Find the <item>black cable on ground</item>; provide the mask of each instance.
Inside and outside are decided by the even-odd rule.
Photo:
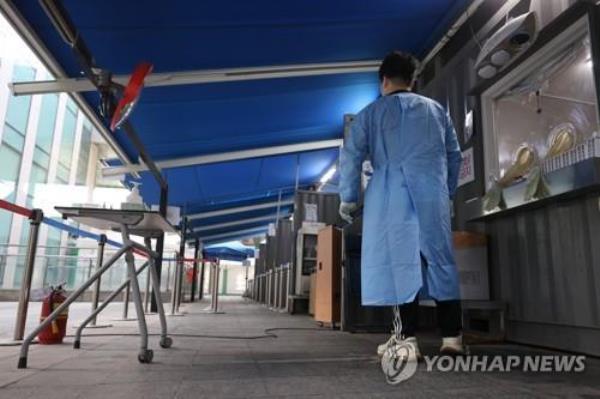
[[[246,340],[254,340],[263,339],[280,338],[274,331],[308,331],[331,332],[335,332],[335,330],[315,328],[275,327],[273,328],[264,329],[264,335],[252,336],[224,336],[218,335],[196,334],[174,333],[168,333],[167,335],[171,337],[194,338],[219,339]],[[140,335],[139,333],[101,333],[99,334],[82,334],[81,337],[100,337],[123,336],[129,336],[136,337]],[[160,336],[163,334],[155,333],[149,333],[148,336]],[[72,338],[76,335],[66,335],[66,337]]]
[[[279,338],[275,331],[308,331],[331,332],[335,332],[338,330],[319,328],[287,327],[276,327],[272,328],[264,329],[264,335],[252,336],[228,336],[214,335],[196,334],[174,333],[170,333],[167,335],[173,337],[190,338],[221,339],[242,340],[274,339]],[[136,337],[140,335],[139,333],[100,333],[98,334],[82,334],[81,337],[101,337],[124,336],[129,336]],[[9,342],[7,343],[0,343],[0,347],[21,346],[22,342]],[[158,333],[149,333],[148,336],[162,336]],[[64,336],[66,338],[73,338],[76,336],[72,334]],[[33,344],[38,344],[37,340],[30,343]]]

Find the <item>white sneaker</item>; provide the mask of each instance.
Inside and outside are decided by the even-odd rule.
[[[377,347],[377,353],[379,357],[382,357],[386,351],[389,347],[397,344],[408,343],[412,343],[415,348],[415,355],[418,360],[421,356],[418,345],[416,337],[410,337],[402,339],[398,341],[394,333],[390,338],[386,343],[382,344]]]
[[[442,341],[442,345],[439,351],[443,354],[452,355],[460,355],[465,354],[465,348],[463,344],[462,335],[454,337],[443,337]]]

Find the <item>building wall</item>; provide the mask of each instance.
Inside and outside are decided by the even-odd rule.
[[[96,179],[99,157],[107,155],[102,142],[98,140],[99,135],[75,104],[66,94],[55,94],[13,97],[8,87],[9,82],[51,79],[50,75],[2,17],[0,16],[0,115],[0,198],[28,208],[40,207],[40,201],[46,204],[45,211],[56,205],[71,205],[75,202],[92,202],[94,188],[105,183]],[[21,285],[25,248],[29,235],[29,226],[26,219],[0,209],[0,288],[11,289]],[[69,259],[48,258],[37,260],[33,278],[33,287],[38,288],[48,279],[58,280],[75,281],[79,266],[76,258]],[[54,257],[68,254],[76,256],[82,252],[77,248],[82,245],[90,246],[90,242],[69,238],[67,234],[42,224],[38,244],[54,248],[40,248],[38,254]],[[76,191],[85,193],[76,200],[64,194]],[[58,274],[51,274],[59,268],[64,269]],[[48,267],[54,270],[48,274]]]
[[[220,267],[219,286],[219,295],[241,295],[245,292],[246,284],[246,272],[248,279],[254,279],[254,266],[242,266],[238,262],[232,263],[222,262]],[[205,267],[205,272],[204,295],[210,295],[211,293],[212,282],[210,280],[210,268],[207,263]]]
[[[508,339],[512,341],[600,355],[600,271],[598,264],[600,253],[594,241],[600,221],[598,196],[594,195],[496,219],[485,224],[475,224],[468,221],[474,212],[472,199],[484,195],[485,187],[483,143],[485,139],[485,133],[476,128],[481,125],[476,120],[473,138],[466,143],[463,134],[464,117],[471,108],[475,111],[475,119],[479,118],[476,98],[467,94],[476,82],[474,67],[480,43],[498,26],[504,22],[507,14],[515,16],[532,9],[537,12],[542,25],[546,25],[575,2],[564,0],[499,1],[489,0],[472,16],[449,44],[426,69],[421,84],[421,91],[448,106],[456,127],[462,149],[473,148],[475,156],[475,181],[460,188],[455,199],[455,228],[484,231],[490,236],[489,262],[492,299],[505,301],[508,305]]]

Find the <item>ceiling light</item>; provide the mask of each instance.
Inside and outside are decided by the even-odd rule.
[[[334,165],[321,177],[320,182],[321,184],[325,184],[333,177],[336,172],[337,169],[335,165]]]

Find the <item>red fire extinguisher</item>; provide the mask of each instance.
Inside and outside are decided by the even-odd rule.
[[[38,340],[40,344],[61,344],[66,334],[66,328],[68,316],[68,308],[67,308],[48,326],[38,334]],[[60,304],[66,300],[62,286],[57,286],[56,288],[52,287],[50,293],[43,298],[40,320],[40,322],[44,321]]]
[[[194,277],[194,269],[191,267],[186,269],[186,279],[189,284],[193,283]]]

